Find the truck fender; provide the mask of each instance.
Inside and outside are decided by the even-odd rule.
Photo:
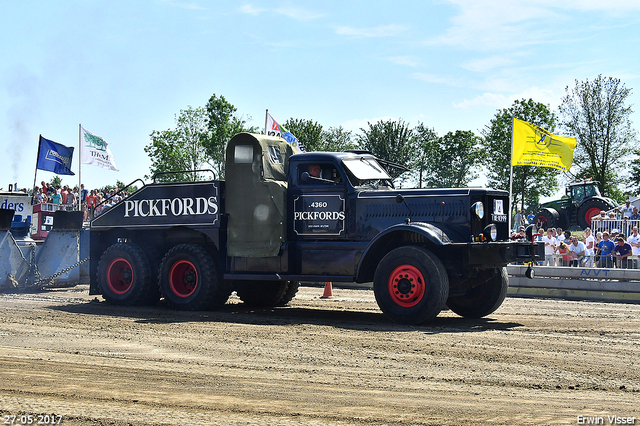
[[[356,282],[368,282],[372,280],[377,265],[384,255],[395,248],[405,245],[436,246],[441,246],[451,244],[451,240],[445,231],[435,225],[428,223],[417,222],[399,224],[389,227],[374,237],[369,243],[363,253],[356,270]]]

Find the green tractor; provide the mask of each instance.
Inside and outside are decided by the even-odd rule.
[[[560,227],[567,229],[578,226],[582,229],[584,229],[590,226],[592,217],[598,215],[602,210],[607,211],[615,208],[618,204],[613,200],[601,195],[596,181],[588,180],[571,184],[566,189],[566,195],[562,196],[560,200],[549,201],[538,206],[535,218],[535,223],[538,228],[548,229],[554,227]]]

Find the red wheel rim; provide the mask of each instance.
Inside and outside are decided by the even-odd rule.
[[[415,267],[411,265],[401,265],[394,269],[389,277],[388,284],[388,289],[393,302],[402,307],[408,308],[417,305],[423,298],[425,294],[425,281],[421,272]]]
[[[585,220],[589,227],[590,225],[591,227],[591,219],[595,216],[600,214],[601,209],[597,208],[593,207],[595,208],[590,208],[585,214]]]
[[[116,258],[108,266],[106,277],[108,287],[113,293],[121,295],[129,291],[133,282],[133,270],[130,263],[125,258]]]
[[[176,296],[185,298],[188,297],[194,293],[197,287],[198,277],[197,271],[194,265],[190,261],[182,260],[177,262],[173,265],[169,274],[169,284],[172,291]]]

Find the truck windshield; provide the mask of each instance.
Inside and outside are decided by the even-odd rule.
[[[343,159],[344,166],[359,180],[386,180],[391,178],[383,167],[378,162],[376,159],[369,157],[357,157],[355,158],[351,158]]]

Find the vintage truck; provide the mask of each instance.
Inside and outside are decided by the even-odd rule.
[[[287,304],[296,294],[300,281],[333,282],[334,286],[372,286],[381,311],[397,323],[418,324],[435,318],[445,306],[465,317],[483,317],[495,311],[505,299],[508,283],[505,265],[515,261],[525,262],[539,259],[542,247],[537,243],[509,240],[508,224],[509,198],[506,191],[475,188],[443,189],[396,189],[386,168],[372,154],[360,151],[336,153],[321,152],[295,153],[283,139],[241,132],[229,141],[226,153],[226,180],[147,184],[93,220],[90,226],[90,294],[101,294],[108,303],[132,305],[153,304],[163,297],[170,308],[181,310],[211,310],[225,304],[233,290],[246,305],[267,307]]]

